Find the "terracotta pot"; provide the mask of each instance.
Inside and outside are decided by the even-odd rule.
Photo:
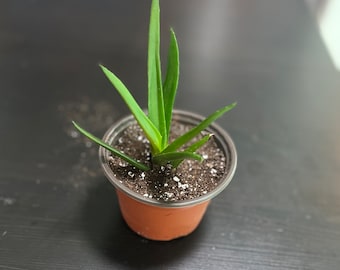
[[[196,229],[200,222],[212,198],[225,189],[230,182],[235,172],[237,163],[237,155],[234,143],[227,132],[223,130],[220,126],[214,123],[206,130],[214,134],[214,138],[224,153],[226,158],[226,171],[218,186],[212,191],[198,198],[190,200],[178,202],[162,202],[148,198],[134,192],[119,181],[114,175],[108,163],[110,152],[100,146],[99,155],[101,164],[108,179],[116,188],[119,203],[122,215],[128,226],[138,234],[148,239],[166,241],[188,235]],[[131,115],[124,118],[109,128],[103,138],[104,141],[111,144],[120,137],[120,135],[127,127],[136,122]],[[195,125],[205,118],[202,116],[184,111],[174,110],[173,118],[184,123]]]

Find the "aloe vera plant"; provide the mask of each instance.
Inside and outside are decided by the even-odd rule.
[[[160,165],[169,163],[176,167],[185,159],[193,159],[201,161],[204,159],[194,152],[208,141],[211,135],[207,135],[193,143],[183,150],[179,150],[184,145],[188,143],[202,131],[218,118],[234,107],[237,103],[233,103],[216,111],[188,132],[169,143],[169,138],[173,109],[178,85],[179,71],[179,53],[177,41],[174,31],[170,28],[170,43],[168,53],[168,57],[166,75],[163,83],[162,79],[160,55],[160,15],[159,0],[152,0],[149,30],[148,59],[148,115],[143,111],[125,85],[118,77],[105,67],[100,64],[100,67],[108,79],[116,89],[125,102],[150,143],[152,152],[151,163]],[[142,163],[114,148],[85,130],[73,121],[75,128],[85,136],[137,168],[145,171],[151,169],[146,164]]]

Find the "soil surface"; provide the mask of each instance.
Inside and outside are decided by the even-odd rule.
[[[115,156],[111,156],[109,162],[111,168],[115,175],[121,182],[132,190],[146,197],[161,201],[181,201],[196,198],[206,194],[214,189],[219,183],[226,169],[225,161],[225,157],[222,150],[220,150],[212,137],[208,142],[196,152],[204,158],[203,162],[192,160],[184,160],[177,168],[173,168],[169,165],[163,166],[154,166],[151,170],[144,172],[131,166],[126,162]],[[130,156],[132,156],[150,166],[150,145],[143,132],[137,124],[129,126],[124,132],[123,136],[116,141],[114,146]],[[187,126],[177,122],[173,121],[171,133],[170,137],[170,141],[189,130],[193,126]],[[196,140],[207,134],[202,133],[196,139]]]

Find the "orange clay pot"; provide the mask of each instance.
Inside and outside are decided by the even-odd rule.
[[[236,149],[232,140],[228,134],[221,127],[216,124],[211,124],[207,131],[214,134],[214,138],[225,154],[226,170],[218,186],[212,191],[198,198],[186,201],[176,202],[162,202],[148,198],[134,192],[119,181],[114,175],[107,162],[111,153],[100,146],[99,153],[100,161],[105,174],[110,182],[115,186],[122,215],[128,226],[136,233],[148,239],[163,241],[167,241],[188,235],[196,229],[202,219],[207,208],[212,198],[219,194],[230,182],[236,169],[237,161]],[[103,139],[107,143],[112,144],[129,125],[135,123],[133,116],[128,116],[115,124],[108,130]],[[174,110],[173,118],[184,123],[195,125],[204,119],[202,116],[179,110]]]
[[[210,201],[208,201],[192,206],[176,208],[161,207],[141,202],[130,197],[117,189],[117,193],[122,215],[129,227],[138,234],[146,238],[153,240],[169,240],[188,235],[197,228],[203,216]]]

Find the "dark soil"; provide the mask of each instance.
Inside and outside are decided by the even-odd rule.
[[[192,160],[184,160],[177,168],[173,168],[169,165],[165,166],[154,166],[152,170],[144,172],[131,166],[126,162],[112,155],[109,161],[111,168],[118,179],[132,190],[146,197],[161,201],[180,201],[187,200],[199,197],[211,191],[218,185],[225,170],[225,157],[222,151],[220,150],[212,137],[208,142],[197,151],[204,158],[203,162]],[[123,136],[116,141],[115,147],[132,156],[150,166],[150,144],[137,124],[129,127],[124,131]],[[186,126],[177,122],[173,122],[170,140],[177,137],[190,129],[192,126]],[[201,134],[196,140],[205,135]]]

